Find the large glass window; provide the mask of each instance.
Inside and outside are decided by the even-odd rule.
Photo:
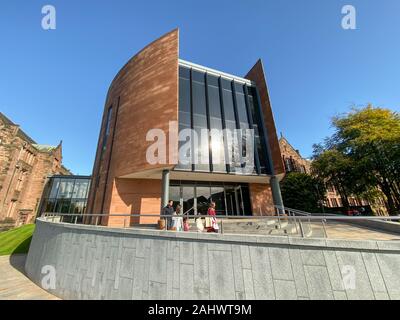
[[[208,209],[209,207],[211,195],[210,194],[210,187],[208,186],[197,186],[196,188],[197,208],[197,214],[203,215],[207,214]]]
[[[195,145],[194,153],[195,159],[195,171],[210,171],[209,162],[208,128],[207,121],[207,109],[206,105],[205,82],[205,74],[194,70],[192,70],[192,79],[193,101],[193,128],[197,135],[197,141],[194,141]]]
[[[190,215],[195,213],[195,187],[190,185],[189,185],[182,187],[182,199],[181,203],[183,204],[183,213],[186,213]]]
[[[105,151],[107,142],[111,127],[112,110],[112,106],[110,106],[107,113],[106,124],[105,132],[103,138],[102,150],[103,152]]]
[[[190,73],[190,69],[180,67],[179,76],[179,132],[181,133],[188,132],[191,128],[191,96]],[[182,170],[191,170],[192,168],[191,164],[192,160],[191,160],[186,163],[182,160],[185,156],[188,160],[192,158],[190,151],[190,149],[186,149],[184,156],[179,158],[179,163],[176,167]],[[179,141],[179,150],[183,150],[182,146],[190,141],[190,134],[187,138],[182,136],[183,141]]]
[[[88,189],[89,183],[89,181],[80,179],[76,179],[75,181],[74,190],[72,194],[72,198],[76,198],[81,199],[87,198]]]
[[[211,144],[212,162],[213,172],[226,172],[226,168],[225,155],[223,135],[222,132],[223,128],[221,108],[219,86],[219,78],[212,75],[208,75],[207,77],[209,112],[210,133],[211,139]]]
[[[75,180],[69,180],[61,179],[60,185],[58,193],[58,198],[71,198],[72,196],[73,189]]]
[[[206,71],[202,72],[188,67],[180,66],[179,73],[179,125],[180,139],[179,146],[180,152],[179,163],[175,168],[180,170],[227,173],[225,172],[238,173],[245,167],[245,163],[251,163],[250,169],[247,164],[245,174],[270,174],[270,168],[263,126],[262,115],[258,101],[258,94],[256,89],[253,85],[245,84],[239,81],[210,73]],[[253,135],[245,135],[243,131],[234,131],[238,129],[245,130],[254,128]],[[197,133],[198,141],[191,136],[190,129]],[[191,139],[191,148],[181,148],[189,145]],[[184,157],[187,163],[183,163]]]
[[[45,187],[38,214],[40,214],[44,212],[69,213],[83,214],[86,209],[88,193],[90,186],[90,177],[74,176],[58,176],[54,177],[50,177]],[[72,219],[65,218],[63,221],[72,221]]]
[[[225,205],[225,198],[224,187],[220,187],[215,186],[211,187],[211,200],[216,203],[216,211],[217,215],[222,215],[226,214]]]
[[[261,117],[261,113],[258,104],[257,92],[255,88],[251,86],[247,87],[248,93],[249,108],[252,114],[255,143],[255,148],[256,146],[259,159],[260,167],[260,173],[265,174],[270,173],[270,168],[267,157],[267,148],[262,128],[263,124]]]

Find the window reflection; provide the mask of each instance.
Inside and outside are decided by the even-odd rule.
[[[55,176],[49,178],[46,187],[44,188],[44,192],[38,212],[39,215],[44,212],[70,213],[79,214],[83,214],[86,209],[88,193],[90,186],[90,177],[74,176]],[[64,222],[72,219],[65,218]]]
[[[170,192],[170,196],[171,200],[174,200],[174,207],[179,203],[183,204],[183,211],[190,215],[196,214],[203,215],[207,214],[210,202],[213,201],[216,203],[216,211],[218,215],[236,215],[243,216],[252,215],[250,203],[248,184],[222,183],[212,183],[199,181],[195,182],[177,181],[171,181]]]
[[[264,135],[262,117],[258,102],[258,94],[255,87],[234,80],[185,67],[180,65],[179,74],[179,125],[180,139],[185,140],[179,142],[179,147],[182,152],[179,157],[178,170],[214,172],[225,173],[239,173],[244,166],[244,163],[250,160],[254,163],[250,169],[246,168],[246,174],[270,174],[270,168],[267,156],[267,146]],[[254,128],[254,136],[246,136],[240,131],[233,134],[234,129],[249,130]],[[189,133],[191,128],[197,135],[198,141]],[[228,129],[232,135],[223,134],[223,129]],[[253,143],[255,148],[249,148]],[[185,144],[188,148],[182,150]],[[206,130],[205,134],[202,130]]]

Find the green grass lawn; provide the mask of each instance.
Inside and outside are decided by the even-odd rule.
[[[35,226],[34,224],[29,224],[17,228],[2,232],[0,232],[0,255],[10,255],[14,253],[27,253],[29,248]]]

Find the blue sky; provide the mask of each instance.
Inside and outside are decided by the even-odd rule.
[[[243,0],[205,1],[175,0],[143,1],[101,0],[69,1],[2,0],[0,6],[0,110],[21,126],[38,143],[55,145],[63,139],[64,164],[76,174],[91,174],[106,92],[113,77],[126,61],[149,42],[176,27],[180,28],[180,56],[184,59],[237,75],[244,75],[260,57],[264,62],[277,129],[305,156],[311,156],[313,143],[319,142],[333,131],[329,126],[331,116],[347,111],[351,105],[363,105],[369,102],[400,111],[400,18],[400,1],[396,0],[290,0]],[[47,4],[54,5],[57,11],[57,30],[45,31],[41,28],[41,7]],[[355,6],[357,14],[357,30],[345,30],[341,28],[341,8],[348,3]]]

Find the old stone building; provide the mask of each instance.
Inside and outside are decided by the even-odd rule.
[[[18,225],[26,223],[32,220],[38,207],[44,186],[47,177],[55,174],[66,175],[71,174],[62,164],[62,142],[57,146],[39,145],[22,130],[19,125],[15,124],[2,113],[0,111],[0,221],[8,220],[13,221]]]
[[[279,140],[279,144],[283,163],[284,163],[285,171],[286,173],[293,172],[298,172],[310,174],[311,161],[302,157],[300,154],[299,150],[295,149],[282,134]]]
[[[312,174],[311,169],[312,161],[302,157],[299,151],[293,147],[285,137],[282,134],[279,140],[279,144],[281,152],[282,160],[284,164],[286,173],[295,172],[299,172],[308,174]],[[373,212],[377,215],[387,215],[387,211],[384,204],[383,198],[379,198],[372,202],[357,197],[351,196],[348,199],[351,207],[370,206]],[[327,184],[326,189],[321,191],[325,194],[324,206],[328,208],[343,208],[343,203],[340,195],[334,186]]]

